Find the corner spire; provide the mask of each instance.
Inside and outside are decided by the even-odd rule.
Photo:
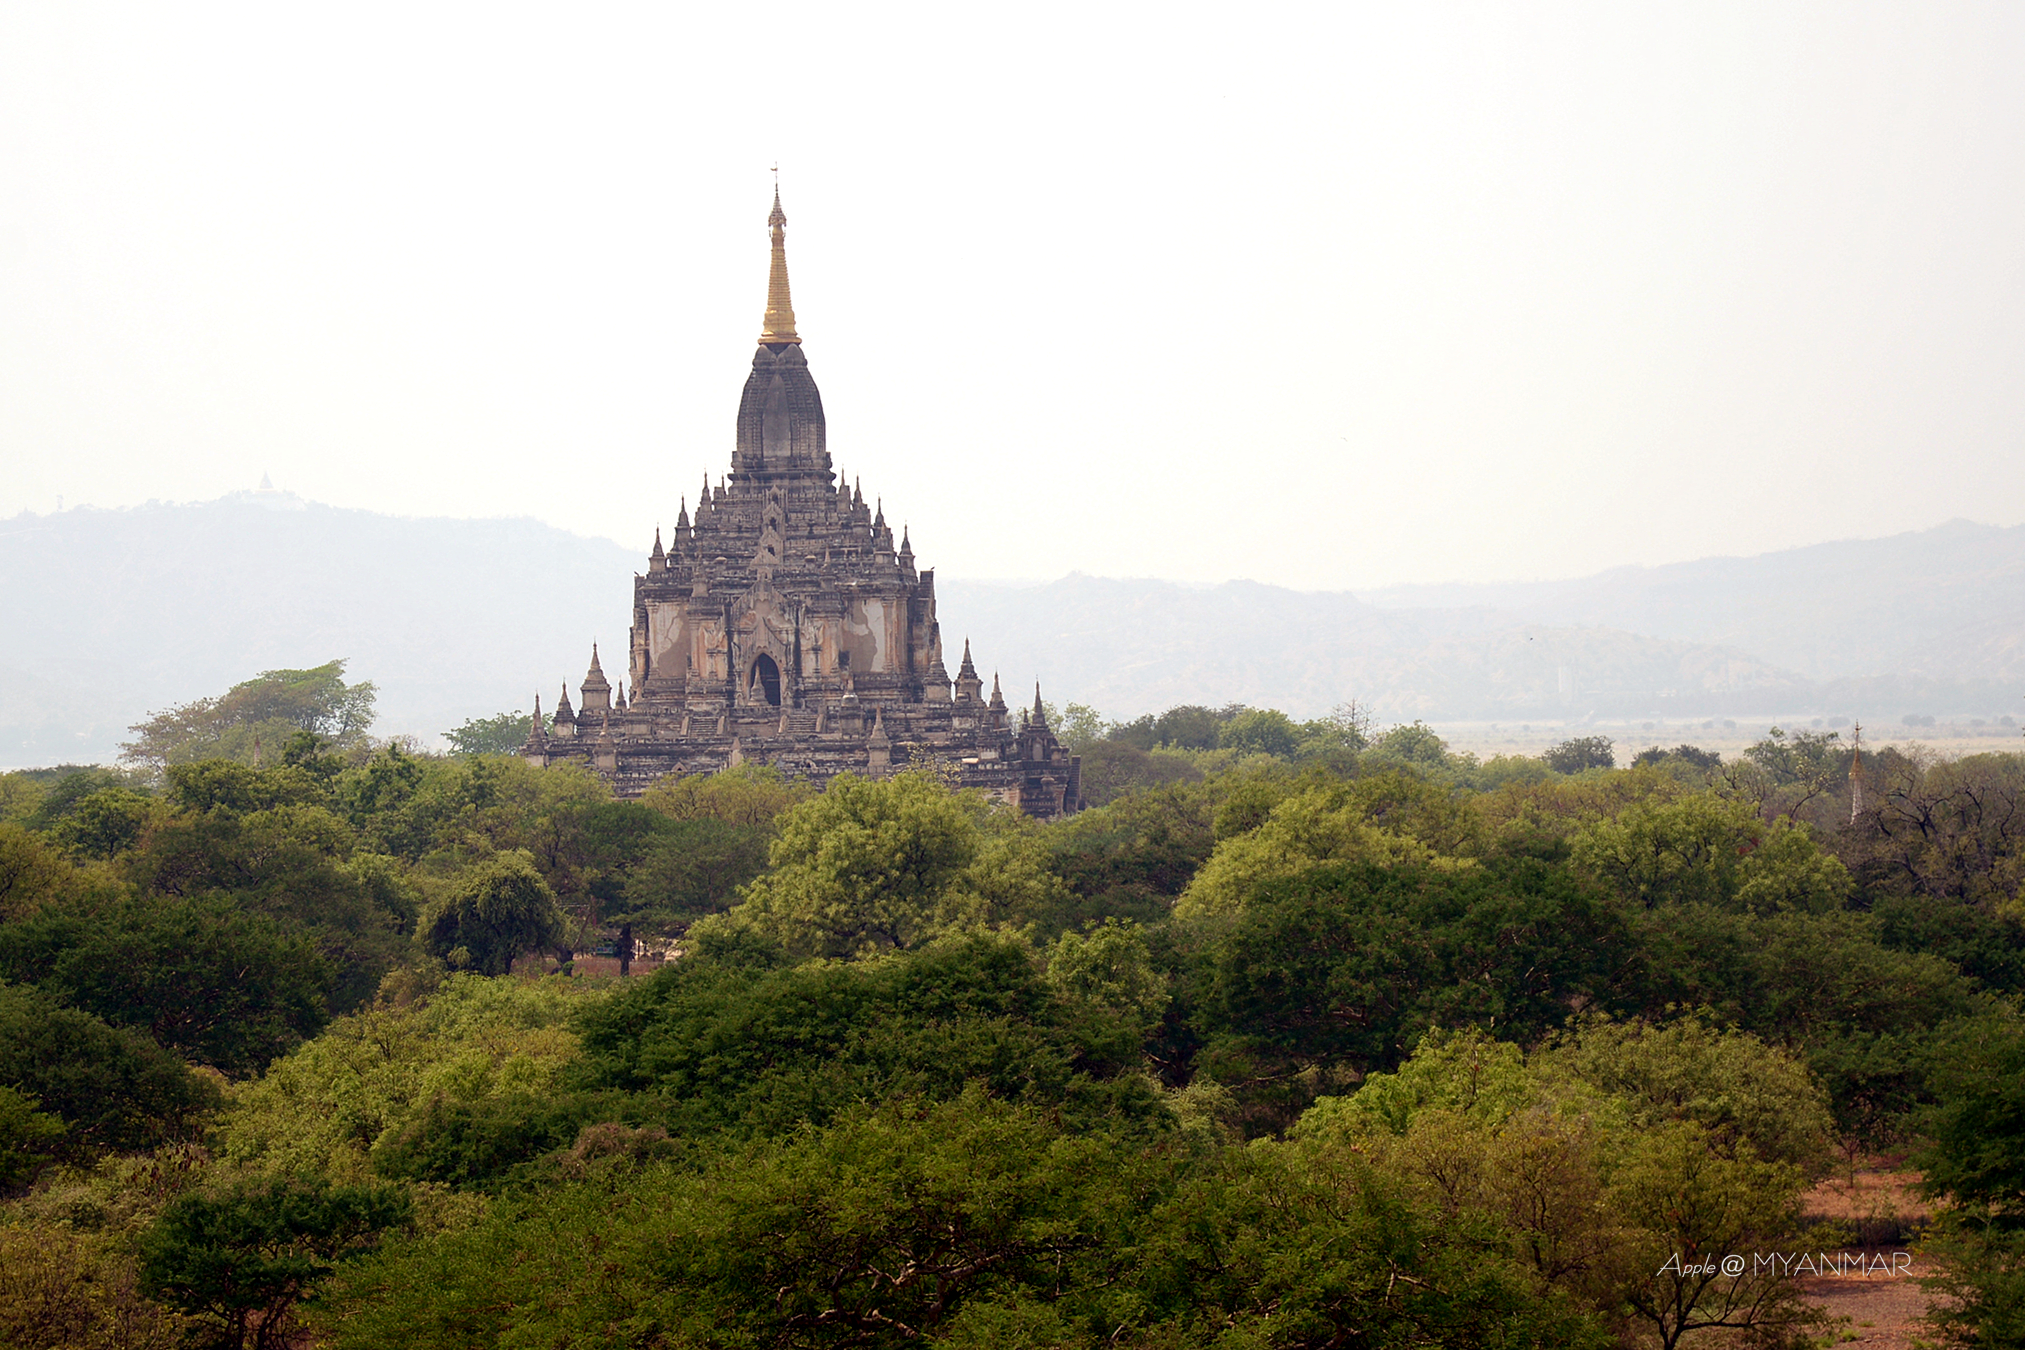
[[[772,247],[767,302],[761,333],[758,340],[762,344],[799,344],[791,302],[784,244],[784,226],[786,221],[776,185],[773,207],[768,221],[771,233]]]
[[[1034,728],[1038,730],[1048,730],[1048,725],[1042,700],[1040,684],[1037,682],[1034,702],[1031,715]]]

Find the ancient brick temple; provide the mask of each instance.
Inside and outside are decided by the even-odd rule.
[[[794,326],[785,256],[783,214],[777,192],[771,216],[772,255],[765,318],[739,408],[729,475],[712,488],[706,474],[693,522],[685,500],[666,549],[658,532],[644,575],[637,574],[625,689],[608,681],[595,648],[574,708],[566,688],[548,724],[537,709],[523,756],[533,764],[588,763],[630,797],[666,774],[711,772],[746,761],[821,783],[844,771],[877,777],[914,762],[937,763],[961,782],[1046,819],[1078,810],[1080,761],[1065,752],[1047,725],[1037,688],[1033,708],[1012,719],[994,676],[988,699],[966,643],[954,682],[947,671],[936,613],[933,570],[919,570],[905,531],[897,544],[882,510],[832,468],[821,399]]]

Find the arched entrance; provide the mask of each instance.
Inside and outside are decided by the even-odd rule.
[[[769,655],[762,653],[754,663],[751,684],[754,691],[763,695],[765,703],[778,708],[781,704],[781,675],[778,665]]]

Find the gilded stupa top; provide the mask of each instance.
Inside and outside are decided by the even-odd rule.
[[[759,339],[760,344],[799,344],[791,302],[784,244],[784,227],[786,220],[777,189],[768,222],[771,230],[772,250],[766,310]]]

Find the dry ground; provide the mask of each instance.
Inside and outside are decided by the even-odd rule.
[[[1810,1219],[1835,1221],[1852,1226],[1862,1245],[1841,1249],[1853,1256],[1883,1257],[1889,1263],[1902,1252],[1918,1226],[1931,1218],[1930,1207],[1915,1191],[1921,1176],[1894,1158],[1861,1160],[1853,1167],[1845,1167],[1807,1192],[1802,1206]],[[1839,1332],[1843,1344],[1870,1350],[1910,1350],[1927,1308],[1926,1296],[1916,1280],[1920,1273],[1916,1259],[1909,1273],[1815,1277],[1802,1281],[1808,1296],[1832,1315],[1849,1319]]]

